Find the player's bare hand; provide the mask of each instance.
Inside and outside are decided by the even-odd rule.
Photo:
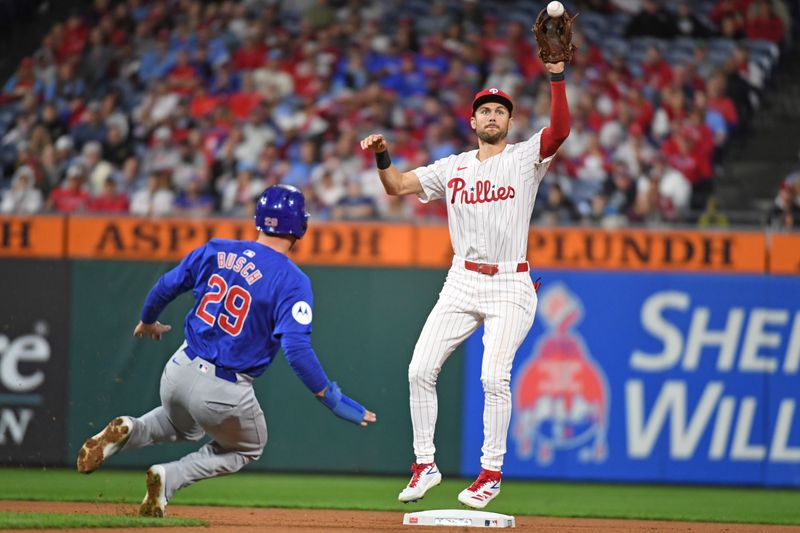
[[[373,134],[364,138],[361,142],[361,146],[362,150],[369,150],[376,153],[383,152],[387,150],[387,144],[385,138],[380,134]]]
[[[173,328],[169,325],[162,324],[157,321],[151,324],[145,324],[140,321],[137,325],[134,331],[134,336],[137,337],[150,338],[156,340],[161,340],[162,334],[169,332]]]
[[[551,73],[560,73],[564,71],[565,67],[565,63],[563,62],[560,62],[556,63],[545,63],[545,66],[547,70]]]
[[[361,421],[360,425],[365,427],[369,424],[371,423],[375,423],[377,421],[377,417],[375,413],[368,410],[365,410],[365,412],[363,420]]]

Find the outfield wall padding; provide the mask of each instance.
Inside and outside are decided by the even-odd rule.
[[[535,325],[517,355],[512,375],[513,416],[504,471],[508,478],[800,486],[800,285],[800,276],[540,270],[534,266],[533,276],[544,275]],[[72,465],[80,444],[117,414],[139,415],[158,405],[158,382],[166,359],[182,341],[183,318],[192,304],[188,293],[171,304],[161,317],[176,328],[159,343],[131,336],[148,289],[174,263],[112,260],[3,260],[0,265],[0,462],[8,464]],[[315,291],[313,346],[332,380],[378,415],[378,423],[364,430],[332,416],[303,386],[280,355],[255,387],[268,422],[268,445],[261,460],[247,467],[256,470],[403,474],[413,460],[406,369],[417,338],[445,278],[445,270],[304,266]],[[481,334],[479,330],[445,365],[439,379],[440,410],[437,431],[437,462],[447,475],[471,476],[478,471],[482,439]],[[142,467],[175,459],[200,445],[185,442],[126,453],[112,459],[111,466]]]

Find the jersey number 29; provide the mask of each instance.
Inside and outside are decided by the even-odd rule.
[[[222,330],[232,336],[238,336],[242,329],[250,309],[252,299],[250,293],[245,289],[237,285],[228,286],[225,280],[217,274],[213,274],[208,281],[209,291],[204,294],[195,314],[204,322],[213,328],[217,317],[208,312],[207,307],[211,304],[218,304],[224,300],[224,308],[228,314],[218,313],[218,324]]]

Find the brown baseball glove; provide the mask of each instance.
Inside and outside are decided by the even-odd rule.
[[[546,63],[571,62],[573,53],[576,47],[572,42],[572,27],[575,16],[571,16],[565,10],[562,16],[555,18],[549,16],[546,9],[542,9],[531,29],[537,40],[539,57]]]

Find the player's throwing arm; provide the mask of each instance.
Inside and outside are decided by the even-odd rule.
[[[378,173],[387,194],[397,196],[411,194],[419,194],[423,190],[418,177],[414,172],[407,172],[401,173],[391,162],[387,142],[382,134],[371,134],[361,141],[361,149],[371,151],[375,154]]]

